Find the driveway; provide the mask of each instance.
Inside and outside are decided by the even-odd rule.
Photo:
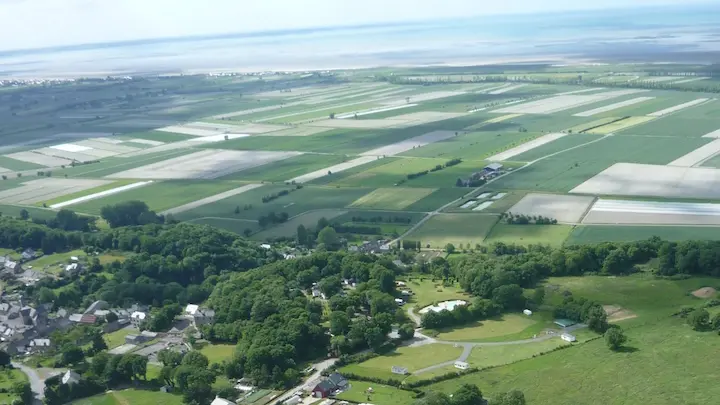
[[[314,364],[313,365],[316,371],[311,375],[301,384],[289,390],[280,396],[272,400],[274,403],[283,402],[293,396],[295,392],[304,390],[308,391],[315,387],[312,386],[317,380],[321,378],[321,373],[335,364],[338,359],[336,358],[330,358]]]
[[[22,364],[13,362],[12,366],[20,370],[27,375],[29,381],[34,395],[34,405],[41,405],[44,397],[44,379],[40,377],[36,370]]]

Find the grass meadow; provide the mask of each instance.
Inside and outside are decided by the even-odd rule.
[[[537,244],[548,245],[555,247],[561,247],[572,231],[573,227],[569,225],[511,225],[498,223],[490,232],[485,239],[484,244],[499,243],[525,245]]]
[[[284,182],[288,180],[308,173],[341,163],[349,159],[345,156],[333,155],[304,154],[263,165],[227,175],[220,179],[225,180],[267,181],[272,182]]]
[[[382,405],[411,405],[414,401],[412,392],[398,389],[394,387],[385,385],[354,380],[349,380],[350,388],[337,396],[337,399],[348,401],[355,403],[372,403]],[[368,388],[372,388],[372,393],[368,393]]]
[[[457,359],[463,352],[463,348],[445,344],[432,344],[416,347],[401,347],[390,353],[379,356],[361,363],[352,364],[340,369],[340,372],[350,372],[357,375],[371,377],[380,377],[388,379],[393,378],[397,379],[402,377],[391,372],[392,366],[398,366],[407,368],[410,373],[437,364]]]
[[[81,399],[71,402],[71,405],[155,405],[159,404],[170,405],[183,405],[182,396],[173,394],[165,393],[158,391],[153,391],[134,389],[126,389],[119,391],[114,391],[88,398]]]
[[[498,217],[494,215],[476,214],[440,214],[434,216],[409,235],[406,239],[421,241],[422,247],[427,247],[428,245],[432,248],[443,249],[447,244],[452,243],[458,248],[462,245],[468,245],[472,246],[482,243],[485,238],[492,228],[498,222]]]
[[[580,244],[595,244],[609,241],[618,242],[627,242],[647,239],[654,236],[658,236],[662,239],[672,241],[695,240],[720,240],[720,227],[692,226],[643,226],[621,225],[616,226],[612,225],[608,226],[596,225],[579,225],[574,228],[566,241],[567,245]]]

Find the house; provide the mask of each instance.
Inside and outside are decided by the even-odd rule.
[[[21,256],[23,260],[27,261],[36,258],[36,253],[33,249],[29,248],[22,252]]]
[[[71,314],[68,318],[70,322],[77,323],[81,322],[83,315],[84,314],[75,313],[77,314]]]
[[[214,400],[211,403],[211,405],[236,405],[235,403],[229,400],[221,398],[216,396]]]
[[[188,315],[193,315],[198,311],[199,307],[198,305],[192,304],[188,304],[185,309],[185,313]]]
[[[76,384],[81,380],[81,376],[77,373],[71,370],[69,370],[62,376],[61,383],[69,385]]]
[[[454,363],[454,367],[461,370],[466,370],[469,368],[469,364],[467,362],[457,361]]]
[[[14,273],[18,273],[22,271],[22,266],[18,262],[10,260],[6,260],[4,264],[6,270],[7,270]]]
[[[335,385],[328,380],[324,380],[315,386],[312,391],[312,396],[316,398],[326,398],[332,394],[336,390]]]
[[[147,318],[147,314],[143,312],[138,311],[134,311],[130,316],[130,320],[133,326],[138,327]]]
[[[109,310],[98,310],[93,313],[93,315],[94,315],[100,319],[104,319],[112,312]]]
[[[199,308],[192,317],[196,325],[201,325],[211,323],[214,321],[215,311],[211,309],[207,308]]]
[[[89,314],[83,314],[81,317],[79,322],[85,324],[93,324],[97,323],[97,318],[95,315]]]
[[[268,250],[272,248],[272,246],[268,244],[261,244],[260,247],[264,249]]]
[[[35,352],[43,352],[47,350],[51,347],[51,343],[50,339],[44,338],[46,339],[32,339],[28,345],[28,351]]]
[[[327,377],[327,381],[328,380],[335,385],[337,389],[343,389],[347,386],[348,382],[342,375],[336,372],[334,372]]]
[[[567,333],[563,333],[561,336],[561,339],[567,342],[574,342],[577,340],[575,336],[571,334]]]

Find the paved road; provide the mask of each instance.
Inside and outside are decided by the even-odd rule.
[[[35,369],[29,367],[22,364],[13,362],[12,366],[19,369],[27,375],[34,395],[34,405],[41,405],[44,397],[44,379],[42,379]]]
[[[308,391],[313,388],[311,385],[317,380],[321,377],[321,373],[325,370],[331,367],[339,359],[335,358],[331,358],[318,363],[313,364],[313,367],[317,370],[301,384],[289,390],[280,396],[272,400],[273,403],[282,402],[292,397],[295,392],[302,390],[307,390]]]

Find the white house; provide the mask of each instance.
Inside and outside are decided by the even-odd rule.
[[[140,327],[138,326],[146,319],[147,315],[145,312],[136,311],[131,314],[130,319],[131,323],[136,327]]]
[[[568,342],[574,342],[576,341],[576,337],[573,335],[568,333],[564,333],[561,335],[561,339]]]
[[[77,383],[81,380],[81,376],[77,373],[71,370],[68,370],[63,376],[61,380],[62,384],[72,385]]]
[[[80,269],[80,265],[77,263],[73,263],[68,265],[65,267],[65,272],[70,275],[73,275],[77,273]]]
[[[465,370],[469,368],[469,364],[467,362],[457,361],[454,363],[454,367],[461,370]]]

